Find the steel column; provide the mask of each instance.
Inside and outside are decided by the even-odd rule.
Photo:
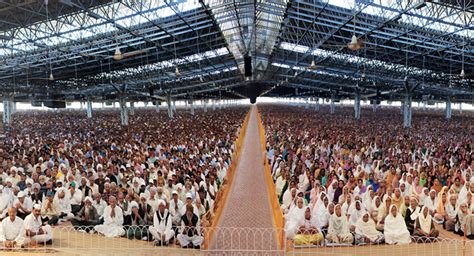
[[[411,128],[412,126],[412,95],[408,93],[407,93],[405,97],[404,105],[404,110],[403,114],[404,118],[404,127],[407,128]]]
[[[92,101],[90,100],[87,101],[87,107],[86,105],[87,109],[86,110],[87,114],[87,118],[91,119],[92,117]]]
[[[119,101],[120,107],[121,121],[121,125],[123,126],[127,126],[129,125],[129,121],[128,110],[127,108],[125,99],[120,99],[120,103]]]

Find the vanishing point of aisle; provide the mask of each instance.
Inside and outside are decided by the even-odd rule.
[[[276,235],[274,231],[273,221],[264,174],[263,155],[258,125],[257,112],[257,107],[252,105],[246,133],[244,137],[241,155],[238,160],[236,170],[229,195],[225,203],[225,205],[209,248],[211,252],[215,251],[221,254],[226,252],[230,254],[234,251],[244,252],[246,251],[252,254],[257,254],[265,252],[274,256],[277,246]]]

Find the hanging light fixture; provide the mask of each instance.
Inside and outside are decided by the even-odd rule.
[[[119,61],[123,59],[123,55],[118,45],[115,50],[115,52],[113,56],[113,59],[117,61]]]
[[[48,79],[50,81],[54,81],[54,77],[52,72],[51,71]]]
[[[359,50],[361,47],[358,41],[357,35],[353,34],[351,40],[351,41],[347,46],[350,50],[355,51]]]
[[[200,82],[204,82],[203,76],[201,75],[199,76]]]
[[[175,71],[175,75],[178,77],[181,75],[178,67],[176,65]]]
[[[309,69],[314,70],[317,68],[316,64],[314,60],[315,59],[313,59],[309,67]]]
[[[465,76],[465,71],[466,70],[462,69],[460,75],[461,78],[464,78]]]

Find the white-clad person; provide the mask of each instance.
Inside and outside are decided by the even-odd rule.
[[[149,231],[153,236],[155,240],[155,244],[159,246],[168,245],[169,241],[174,236],[174,232],[172,229],[172,216],[169,211],[166,207],[166,202],[161,199],[158,203],[158,211],[155,212],[153,218],[153,225],[149,227]]]
[[[194,213],[195,211],[193,205],[185,205],[186,209],[185,213],[182,217],[180,232],[181,233],[176,236],[182,248],[192,248],[199,249],[204,239],[201,233],[199,220],[198,216]]]
[[[100,218],[102,218],[104,211],[107,206],[107,204],[102,198],[101,194],[99,193],[95,193],[94,195],[94,199],[92,203],[92,204],[97,211],[98,214]]]
[[[82,207],[83,194],[81,190],[79,189],[77,189],[77,185],[75,181],[72,181],[70,185],[68,190],[67,191],[66,197],[70,200],[71,210],[71,212],[73,215],[77,213]]]
[[[109,196],[109,204],[104,210],[103,214],[104,222],[102,225],[98,225],[94,227],[97,232],[107,237],[119,237],[124,235],[125,231],[123,227],[123,214],[122,210],[116,203],[116,198],[113,196]]]
[[[411,241],[411,237],[404,220],[402,216],[398,211],[397,207],[391,204],[389,212],[385,219],[384,226],[384,230],[385,242],[388,244],[409,244]]]
[[[384,235],[379,231],[376,229],[376,225],[374,221],[370,216],[369,212],[365,212],[359,219],[356,224],[355,227],[355,235],[356,243],[357,245],[366,244],[377,244],[382,243],[384,239]]]
[[[33,204],[31,199],[29,196],[28,197],[24,191],[20,191],[17,195],[17,199],[13,202],[13,206],[17,209],[17,216],[23,219],[32,212]]]
[[[45,243],[52,243],[52,229],[50,225],[43,225],[41,218],[41,205],[35,204],[33,207],[33,212],[24,219],[24,223],[25,237],[28,238],[28,243],[32,244]]]
[[[10,196],[8,193],[4,193],[3,190],[4,189],[3,185],[0,185],[0,220],[6,217],[8,213],[8,208],[10,204]]]
[[[286,222],[285,223],[285,231],[287,238],[292,239],[294,239],[294,237],[300,226],[305,217],[305,213],[306,207],[304,206],[304,202],[303,198],[299,197],[296,200],[296,207],[293,207],[288,213],[285,218]]]
[[[180,223],[182,215],[180,211],[184,205],[184,204],[179,198],[178,192],[176,191],[172,191],[172,197],[169,204],[169,210],[172,216],[173,224],[174,226],[178,226]]]
[[[72,219],[74,216],[72,212],[71,204],[69,199],[66,195],[66,189],[64,188],[60,188],[55,195],[53,200],[55,205],[59,206],[59,209],[56,210],[59,212],[59,219],[58,223]]]
[[[16,216],[17,212],[16,208],[10,207],[8,210],[8,217],[3,220],[0,225],[0,242],[4,242],[3,243],[6,248],[22,247],[25,241],[24,233],[24,224],[22,219]]]

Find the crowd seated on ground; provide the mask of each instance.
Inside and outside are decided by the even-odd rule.
[[[397,108],[380,108],[375,111],[363,109],[361,120],[355,121],[352,107],[338,107],[335,114],[331,115],[328,108],[323,108],[319,111],[296,106],[291,107],[264,105],[259,107],[266,133],[267,143],[267,156],[285,220],[287,239],[294,240],[295,245],[312,246],[321,244],[320,240],[305,240],[304,244],[294,236],[294,231],[304,226],[300,220],[305,214],[304,209],[309,208],[314,220],[311,234],[323,233],[327,245],[375,244],[384,242],[390,244],[404,244],[412,242],[434,242],[442,229],[474,239],[474,178],[472,174],[474,167],[473,135],[474,131],[474,114],[468,111],[460,115],[457,111],[450,121],[446,120],[442,112],[415,110],[413,116],[413,128],[403,129],[403,117]]]
[[[64,110],[54,111],[17,112],[13,116],[12,130],[4,135],[0,150],[0,241],[7,247],[20,247],[51,243],[53,226],[70,224],[79,232],[96,233],[108,237],[127,237],[131,239],[148,240],[162,246],[174,243],[186,248],[199,248],[203,242],[202,217],[207,211],[211,211],[219,189],[226,176],[237,135],[247,109],[238,107],[221,110],[205,112],[201,111],[195,115],[180,110],[171,121],[164,112],[158,113],[150,109],[137,109],[130,117],[130,126],[120,127],[120,115],[118,111],[107,110],[95,111],[93,119],[87,119],[85,112]]]

